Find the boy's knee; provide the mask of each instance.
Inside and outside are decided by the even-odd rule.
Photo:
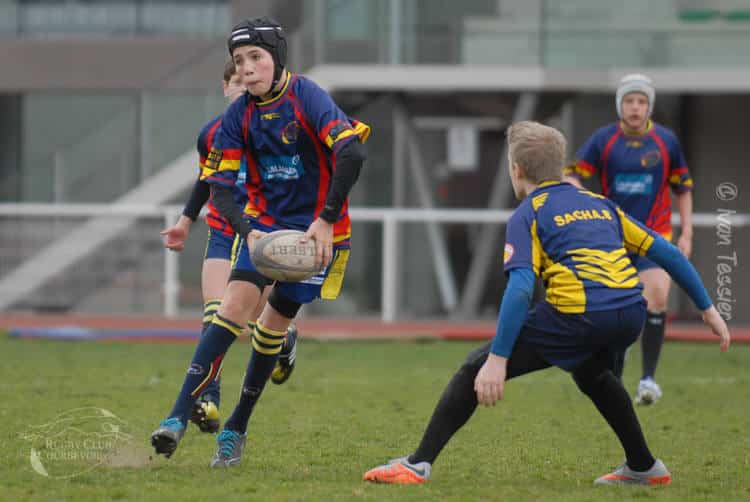
[[[477,398],[474,389],[474,381],[481,365],[477,366],[466,361],[455,373],[448,384],[444,392],[444,397],[454,400],[460,400],[462,401],[467,399],[471,400]]]
[[[648,311],[652,312],[657,313],[665,312],[667,310],[668,298],[668,291],[664,291],[662,292],[654,292],[647,300],[647,307]]]
[[[488,357],[490,349],[490,342],[481,347],[477,348],[468,355],[459,371],[473,372],[474,376],[476,375],[486,361]]]
[[[247,315],[245,311],[237,301],[224,301],[221,306],[218,312],[218,315],[238,325],[243,326],[247,323],[248,319],[246,319]]]
[[[227,288],[221,305],[218,314],[222,317],[238,325],[243,326],[247,323],[253,309],[257,303],[260,297],[260,290],[253,284],[241,281],[232,281]]]
[[[469,389],[473,392],[474,381],[479,371],[484,363],[487,359],[489,352],[490,345],[489,343],[471,352],[453,376],[448,387],[448,392],[461,391]]]
[[[259,294],[268,286],[273,285],[273,281],[267,278],[255,270],[233,269],[229,278],[229,286],[230,290],[234,283],[244,283],[252,286],[258,289]]]
[[[647,270],[642,277],[644,288],[643,294],[647,302],[647,308],[651,311],[658,312],[665,311],[667,307],[671,281],[670,277],[664,272],[660,270]]]
[[[573,371],[572,375],[575,382],[578,387],[584,394],[589,395],[598,387],[609,378],[615,378],[607,363],[604,358],[597,355],[582,364],[580,367]]]
[[[296,317],[297,314],[302,305],[298,302],[287,297],[279,292],[278,288],[274,287],[268,298],[268,304],[277,312],[282,316],[290,320]]]

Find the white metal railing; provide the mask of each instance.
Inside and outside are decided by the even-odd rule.
[[[350,208],[351,221],[381,223],[383,227],[381,286],[381,317],[383,321],[395,321],[397,313],[397,280],[395,264],[398,260],[398,249],[396,240],[398,224],[423,222],[499,224],[506,223],[513,211],[509,209],[503,210],[481,209],[429,209],[407,208]],[[158,218],[163,220],[165,227],[173,224],[182,212],[182,206],[174,205],[151,206],[147,205],[61,204],[20,203],[16,204],[0,204],[0,217],[38,217],[53,218],[57,216],[70,217],[116,216],[127,217]],[[179,277],[179,254],[164,249],[164,316],[173,317],[179,313],[178,296],[180,288]],[[714,227],[720,222],[718,213],[697,213],[692,215],[694,227]],[[737,213],[730,216],[721,216],[725,222],[728,217],[733,227],[750,226],[750,213]],[[673,215],[673,224],[679,224],[679,215]]]

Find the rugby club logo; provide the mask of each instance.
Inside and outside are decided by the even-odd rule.
[[[284,144],[288,144],[287,145],[296,143],[299,135],[299,131],[300,127],[298,121],[292,121],[283,128],[281,132],[281,138]]]
[[[660,163],[661,159],[661,153],[657,150],[652,150],[642,155],[641,159],[641,163],[642,167],[647,168],[654,167]]]

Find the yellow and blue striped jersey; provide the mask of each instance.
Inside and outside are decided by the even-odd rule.
[[[643,291],[638,274],[629,257],[629,252],[644,255],[653,242],[656,234],[624,213],[616,204],[604,197],[563,182],[544,182],[524,199],[512,216],[506,228],[506,242],[504,252],[504,266],[506,273],[515,268],[529,268],[544,281],[546,289],[546,301],[562,313],[572,314],[620,308],[640,300]]]

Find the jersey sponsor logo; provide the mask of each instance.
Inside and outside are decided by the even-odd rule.
[[[299,154],[292,156],[267,156],[261,157],[260,162],[262,169],[262,176],[265,181],[282,180],[295,180],[300,178],[304,173],[304,169]]]
[[[296,143],[299,135],[300,127],[298,121],[292,121],[283,128],[281,132],[281,138],[283,143],[288,145]]]
[[[644,145],[643,144],[641,141],[637,140],[630,140],[625,144],[629,147],[634,148],[640,148]]]
[[[247,172],[245,167],[244,166],[244,162],[243,165],[238,173],[237,178],[235,185],[238,186],[242,187],[246,183],[247,177]]]
[[[556,215],[552,218],[555,222],[556,226],[561,227],[576,221],[595,220],[612,220],[613,218],[611,213],[607,210],[603,210],[599,211],[595,209],[583,209]]]
[[[512,258],[514,253],[514,248],[512,244],[508,243],[506,243],[504,247],[504,258],[503,262],[504,264],[509,262]]]
[[[622,173],[615,176],[614,191],[615,193],[631,195],[640,195],[652,193],[653,189],[653,174]]]
[[[277,119],[281,117],[280,113],[276,112],[268,112],[270,113],[265,113],[260,115],[261,120],[272,120]]]
[[[657,150],[652,150],[642,155],[641,160],[641,166],[645,168],[654,167],[660,163],[661,159],[661,153]]]

